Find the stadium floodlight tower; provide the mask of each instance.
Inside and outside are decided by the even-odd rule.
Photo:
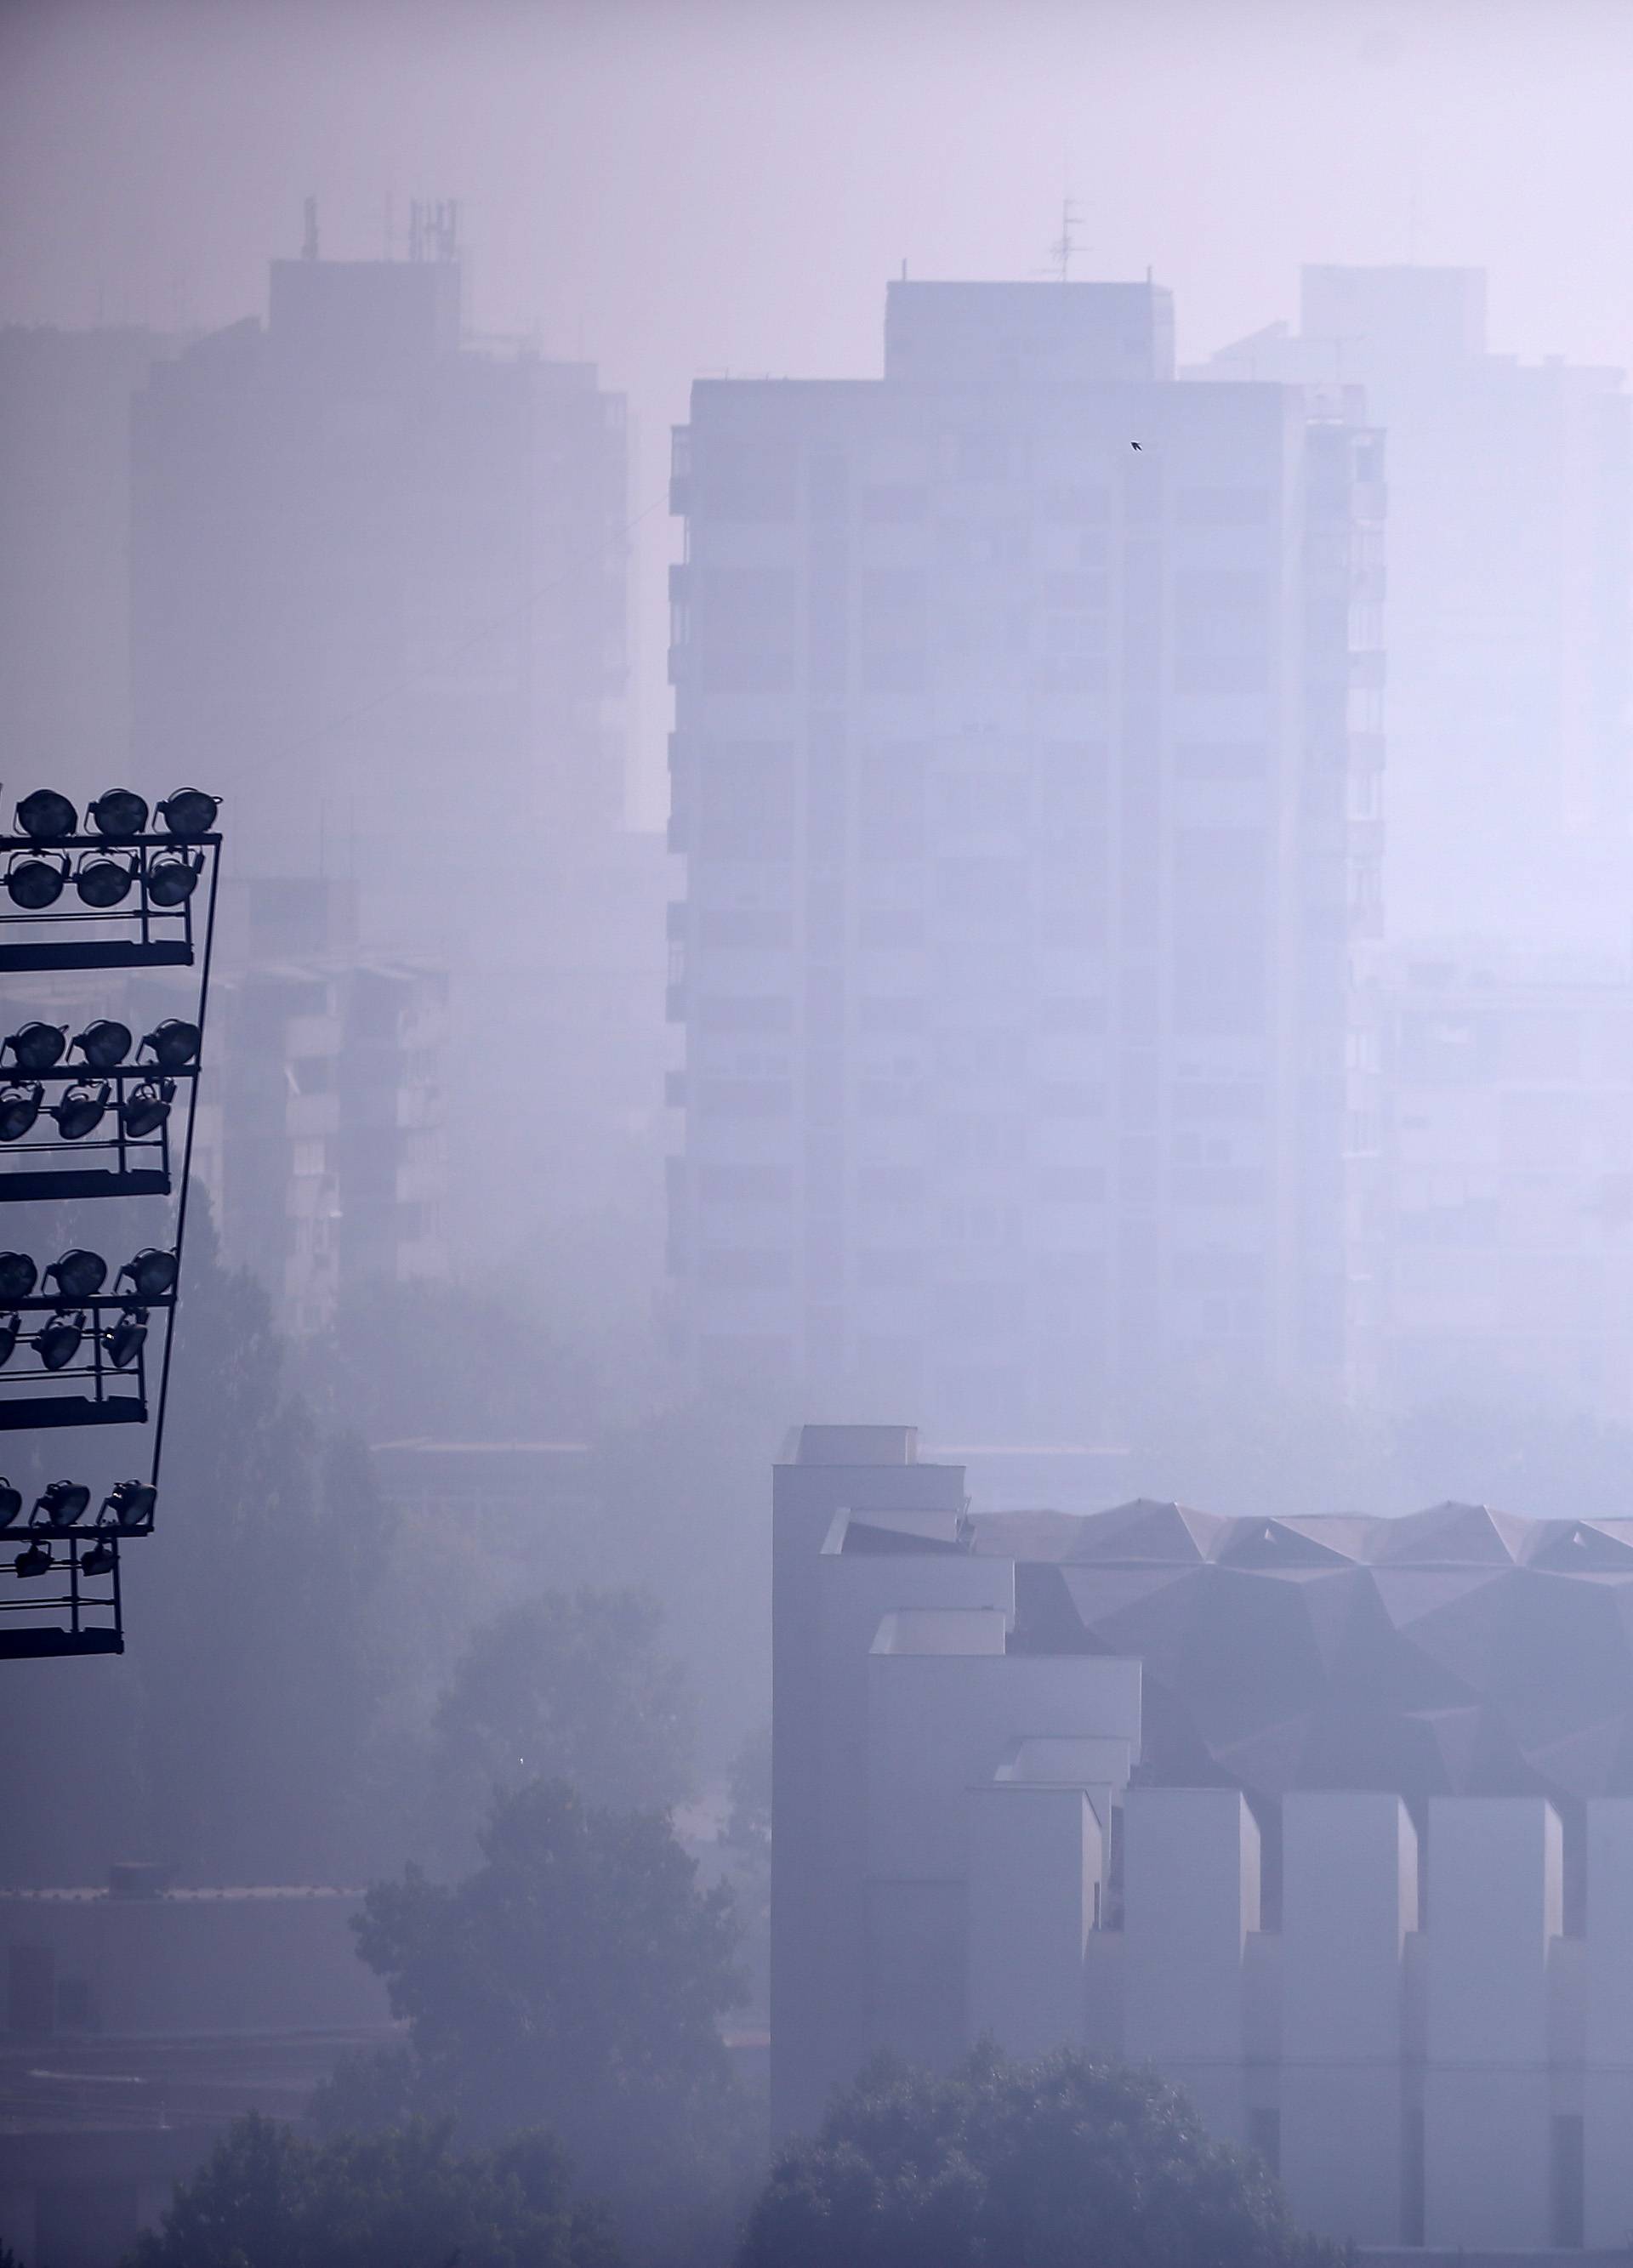
[[[18,1482],[0,1475],[0,1660],[123,1652],[120,1547],[154,1528],[185,1229],[219,872],[218,799],[196,788],[180,788],[154,806],[131,789],[111,788],[80,814],[65,795],[39,788],[16,803],[12,832],[0,837],[0,1001],[9,990],[19,1004],[14,1020],[0,1016],[0,1204],[67,1204],[107,1197],[154,1198],[166,1208],[152,1242],[111,1263],[94,1240],[68,1242],[59,1254],[0,1249],[0,1463],[6,1435],[56,1429],[138,1427],[135,1450],[113,1461],[115,1477]],[[88,1014],[60,1023],[20,1010],[30,976],[100,976],[105,988],[151,971],[182,971],[191,994],[141,1035],[103,999]]]

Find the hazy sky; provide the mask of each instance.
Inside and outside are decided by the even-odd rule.
[[[667,434],[696,372],[868,374],[877,370],[886,276],[1025,276],[1042,266],[1067,184],[1083,210],[1082,275],[1156,276],[1176,290],[1184,356],[1293,310],[1300,261],[1421,259],[1488,265],[1495,342],[1528,353],[1633,362],[1626,216],[1633,207],[1633,7],[1618,0],[0,0],[0,320],[222,323],[262,306],[266,257],[298,248],[302,196],[316,194],[326,254],[376,254],[413,195],[461,199],[478,328],[536,331],[548,351],[588,354],[630,394],[644,438],[636,507],[661,494]],[[647,529],[648,589],[668,539]],[[649,763],[662,721],[647,718]]]

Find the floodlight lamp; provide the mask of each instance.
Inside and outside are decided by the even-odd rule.
[[[8,1477],[0,1475],[0,1528],[9,1527],[19,1517],[22,1508],[23,1499],[21,1491],[13,1485]]]
[[[18,1068],[30,1073],[53,1069],[60,1061],[67,1048],[66,1027],[31,1020],[0,1043],[0,1054],[10,1049]]]
[[[0,1368],[8,1364],[18,1341],[21,1325],[19,1314],[13,1312],[8,1315],[0,1318]]]
[[[146,873],[146,895],[151,904],[166,910],[176,909],[191,896],[203,869],[203,855],[201,850],[185,854],[178,850],[161,851],[150,860]]]
[[[34,1335],[34,1348],[44,1367],[50,1373],[61,1372],[73,1360],[79,1350],[85,1336],[85,1317],[83,1311],[70,1316],[64,1311],[57,1314]]]
[[[156,1503],[156,1488],[152,1485],[132,1478],[115,1484],[105,1500],[99,1516],[100,1524],[115,1526],[121,1532],[128,1533],[140,1530],[151,1523]]]
[[[115,1020],[96,1019],[71,1041],[70,1046],[79,1050],[86,1064],[96,1070],[111,1069],[122,1064],[129,1053],[132,1044],[132,1035],[129,1027]]]
[[[201,1032],[197,1025],[175,1018],[166,1018],[143,1039],[142,1046],[151,1049],[155,1062],[165,1070],[173,1071],[186,1067],[196,1060],[201,1044]]]
[[[28,1298],[33,1294],[38,1278],[38,1271],[31,1256],[18,1252],[0,1251],[0,1302],[10,1302]]]
[[[55,1281],[58,1294],[65,1300],[78,1301],[92,1299],[100,1291],[107,1275],[107,1263],[100,1256],[84,1248],[73,1248],[66,1251],[43,1271],[46,1282]]]
[[[14,1573],[18,1577],[25,1579],[40,1576],[50,1572],[54,1563],[50,1546],[37,1540],[18,1555],[13,1562]]]
[[[117,1562],[116,1546],[108,1539],[103,1536],[81,1553],[79,1560],[79,1572],[82,1577],[94,1579],[113,1572]]]
[[[74,805],[65,797],[55,791],[41,788],[23,798],[15,807],[17,829],[37,843],[54,843],[74,835],[78,829],[78,814]]]
[[[95,909],[107,910],[119,905],[129,894],[135,881],[135,859],[122,859],[107,852],[94,850],[83,854],[74,878],[75,887],[83,903]]]
[[[74,1142],[84,1139],[97,1130],[106,1114],[110,1091],[107,1081],[95,1085],[85,1080],[70,1086],[59,1102],[50,1107],[47,1114],[55,1119],[63,1139]]]
[[[134,1294],[144,1302],[164,1299],[174,1291],[180,1269],[177,1253],[150,1247],[139,1252],[122,1268],[115,1280],[116,1286],[129,1278]]]
[[[38,1082],[12,1082],[0,1084],[0,1142],[16,1142],[28,1133],[37,1119],[43,1098],[43,1089]]]
[[[31,1517],[31,1525],[59,1531],[72,1528],[85,1513],[89,1506],[90,1490],[88,1485],[59,1480],[47,1485],[37,1501]]]
[[[157,812],[170,834],[181,840],[195,841],[211,831],[219,809],[219,799],[196,788],[185,788],[177,790],[159,803]]]
[[[132,1140],[141,1140],[157,1132],[167,1119],[175,1092],[174,1081],[165,1080],[157,1082],[144,1081],[127,1094],[120,1106],[120,1118],[125,1135]]]
[[[99,833],[110,841],[123,843],[132,841],[146,830],[150,809],[145,799],[129,789],[109,788],[89,805],[87,814]]]
[[[104,1336],[104,1345],[109,1359],[116,1369],[125,1370],[134,1363],[145,1344],[148,1326],[148,1311],[144,1307],[129,1310]]]
[[[52,905],[61,895],[68,875],[68,860],[65,853],[15,853],[5,876],[5,887],[14,904],[26,912],[41,912]]]

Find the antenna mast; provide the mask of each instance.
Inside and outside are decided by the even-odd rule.
[[[1075,202],[1068,195],[1062,195],[1060,235],[1048,247],[1049,266],[1063,284],[1068,280],[1071,261],[1078,247],[1073,232],[1081,225],[1082,216]]]

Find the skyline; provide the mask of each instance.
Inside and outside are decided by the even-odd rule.
[[[213,328],[264,311],[266,261],[299,250],[303,195],[315,196],[324,257],[380,257],[389,204],[400,253],[412,198],[457,198],[475,331],[535,334],[547,356],[590,359],[632,404],[642,705],[631,800],[639,824],[658,824],[662,811],[661,581],[678,540],[663,511],[669,427],[684,422],[691,381],[713,374],[872,377],[884,284],[897,275],[974,281],[1046,274],[1066,194],[1083,213],[1073,275],[1086,281],[1154,275],[1174,292],[1182,364],[1296,311],[1300,265],[1314,261],[1484,266],[1490,275],[1490,338],[1496,352],[1633,366],[1633,306],[1617,298],[1618,218],[1633,185],[1621,126],[1633,80],[1614,6],[1349,4],[1310,16],[1288,7],[975,5],[938,13],[934,43],[916,6],[779,8],[479,4],[451,20],[421,1],[265,9],[164,0],[141,9],[16,0],[0,13],[0,191],[14,222],[0,255],[0,322]],[[1194,63],[1174,69],[1176,26]]]

